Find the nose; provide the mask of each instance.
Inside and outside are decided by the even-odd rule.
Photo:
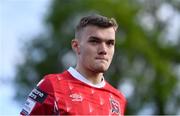
[[[98,54],[102,55],[106,55],[107,53],[107,47],[105,43],[102,43],[99,45]]]

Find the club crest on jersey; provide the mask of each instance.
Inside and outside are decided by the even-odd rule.
[[[120,106],[118,101],[112,98],[110,98],[111,110],[112,113],[115,114],[120,114],[120,107],[118,106]]]

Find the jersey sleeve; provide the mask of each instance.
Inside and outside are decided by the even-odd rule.
[[[47,75],[43,80],[41,80],[38,84],[31,92],[28,97],[20,114],[23,115],[55,115],[57,114],[56,107],[56,102],[55,100],[53,87],[52,80],[49,79]]]

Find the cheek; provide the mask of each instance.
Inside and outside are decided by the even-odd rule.
[[[84,62],[88,63],[92,63],[91,64],[94,62],[94,58],[96,54],[96,53],[93,49],[89,48],[86,48],[82,49],[81,59],[82,58]]]
[[[90,49],[85,46],[83,46],[82,48],[81,46],[80,53],[81,57],[84,59],[88,59],[92,54]]]
[[[89,46],[85,44],[86,45],[81,46],[81,53],[86,56],[87,55],[91,56],[92,55],[95,53],[95,48],[94,48],[91,46]]]
[[[114,54],[114,49],[110,49],[112,50],[109,50],[109,57],[111,57],[112,58]]]

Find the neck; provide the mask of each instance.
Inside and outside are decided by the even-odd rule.
[[[77,65],[75,69],[88,80],[93,84],[98,84],[102,82],[103,77],[103,73],[97,73],[90,70],[85,70],[87,69],[82,68]]]

